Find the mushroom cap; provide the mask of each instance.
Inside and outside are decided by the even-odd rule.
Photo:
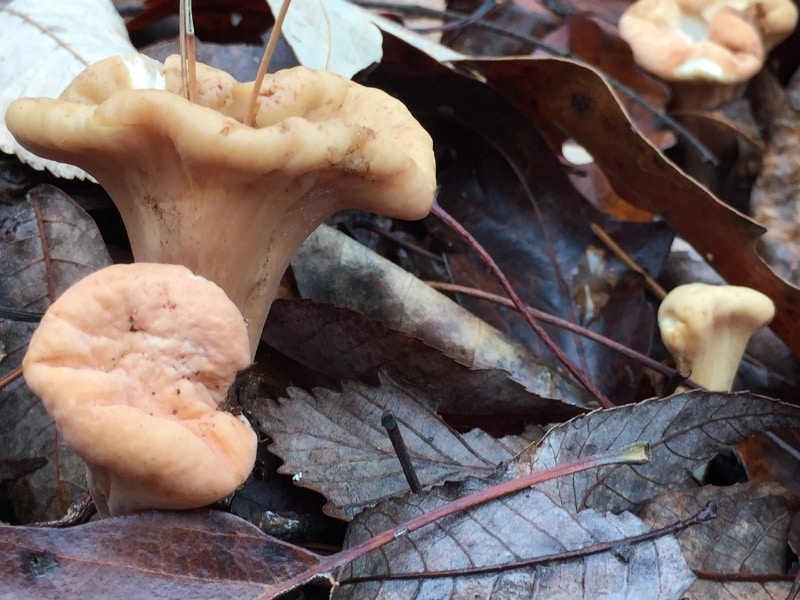
[[[429,214],[435,191],[435,165],[431,138],[400,101],[377,89],[362,86],[332,73],[297,67],[267,75],[262,85],[254,127],[242,125],[254,84],[237,82],[226,72],[197,63],[197,102],[191,103],[181,94],[180,57],[173,55],[163,65],[140,54],[111,57],[89,66],[57,99],[18,99],[10,105],[6,115],[8,128],[21,144],[40,155],[82,167],[107,188],[114,189],[113,181],[129,161],[135,164],[127,178],[142,174],[142,151],[156,153],[143,161],[164,160],[164,154],[175,150],[186,173],[198,184],[215,175],[226,181],[256,187],[275,173],[285,177],[305,176],[333,188],[330,201],[340,208],[358,208],[401,219],[419,219]]]
[[[136,54],[106,59],[87,68],[57,99],[18,99],[10,105],[6,115],[8,128],[23,146],[42,156],[80,166],[103,186],[121,212],[136,262],[181,264],[220,285],[248,320],[252,356],[282,275],[297,247],[319,224],[339,210],[357,208],[401,219],[419,219],[429,213],[435,194],[435,164],[432,139],[401,102],[379,90],[366,88],[334,74],[298,67],[267,75],[261,87],[254,127],[242,124],[254,84],[237,82],[223,71],[197,63],[197,102],[191,103],[181,94],[180,59],[175,55],[162,64]]]
[[[693,380],[709,389],[727,391],[731,385],[749,339],[756,330],[768,324],[774,316],[775,308],[771,299],[762,293],[747,287],[735,286],[717,286],[699,283],[677,286],[663,299],[658,312],[658,322],[663,342],[674,358],[679,372],[686,373],[691,371]]]
[[[254,464],[257,439],[247,420],[219,409],[237,372],[251,364],[247,331],[240,312],[218,286],[181,266],[138,263],[103,268],[73,285],[50,306],[32,338],[22,366],[27,384],[42,400],[68,446],[87,463],[93,495],[101,513],[120,514],[149,508],[182,509],[203,506],[229,495],[246,480]]]
[[[797,9],[792,0],[638,0],[625,11],[619,21],[620,36],[631,46],[637,64],[652,73],[668,81],[698,81],[731,84],[741,83],[751,78],[762,68],[767,52],[791,33],[797,23]]]

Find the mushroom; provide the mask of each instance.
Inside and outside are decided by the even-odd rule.
[[[6,117],[8,128],[23,146],[44,157],[73,164],[90,173],[106,189],[122,215],[136,261],[181,264],[219,284],[247,318],[252,357],[281,277],[295,249],[316,226],[339,210],[357,208],[396,218],[420,219],[430,211],[435,191],[435,166],[431,138],[401,102],[381,91],[361,86],[334,74],[297,67],[268,75],[261,86],[254,126],[242,125],[254,85],[237,82],[225,72],[198,63],[196,104],[182,96],[179,56],[169,57],[164,66],[139,54],[108,58],[87,68],[57,99],[19,99],[10,105]]]
[[[66,443],[86,464],[90,490],[101,516],[116,515],[152,508],[183,509],[204,506],[231,494],[249,476],[255,460],[257,436],[245,418],[220,410],[237,372],[251,364],[247,331],[241,313],[217,285],[178,265],[139,263],[106,267],[86,277],[63,293],[48,309],[31,340],[22,365],[27,385],[40,397]]]
[[[619,21],[619,34],[631,47],[637,64],[655,75],[673,83],[678,103],[684,106],[690,103],[696,106],[701,96],[703,104],[718,104],[731,98],[741,86],[761,69],[770,50],[794,31],[798,14],[797,8],[791,0],[638,0],[625,11]]]
[[[775,308],[770,298],[751,288],[725,285],[717,286],[699,283],[692,283],[676,287],[663,299],[658,312],[658,322],[663,342],[674,358],[679,372],[691,376],[692,380],[710,390],[717,391],[730,391],[748,341],[754,332],[769,323],[774,316]]]

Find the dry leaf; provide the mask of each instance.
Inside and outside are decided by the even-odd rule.
[[[128,39],[124,23],[110,0],[77,0],[51,2],[44,0],[13,0],[0,8],[0,117],[4,115],[10,103],[19,97],[58,97],[71,81],[90,64],[108,56],[136,51]],[[39,170],[46,169],[57,176],[69,179],[87,177],[83,171],[73,166],[42,159],[22,148],[11,135],[2,117],[0,121],[0,151],[16,154],[24,162]]]
[[[53,598],[73,598],[105,600],[112,598],[180,600],[188,598],[219,599],[254,599],[259,597],[267,585],[283,580],[316,564],[317,555],[266,536],[254,526],[231,515],[208,511],[182,511],[178,512],[148,512],[130,516],[109,518],[77,527],[64,529],[0,526],[0,553],[4,557],[0,570],[3,587],[0,597],[18,600]]]
[[[344,384],[342,393],[319,388],[311,394],[297,388],[288,389],[289,398],[260,404],[254,411],[262,430],[274,440],[269,450],[285,460],[278,472],[294,475],[299,486],[311,488],[328,498],[324,511],[327,515],[351,520],[357,513],[381,500],[407,492],[409,487],[387,433],[381,424],[381,417],[388,409],[395,415],[420,483],[425,487],[448,481],[461,480],[469,476],[488,477],[502,461],[513,458],[515,448],[510,448],[479,430],[460,435],[446,425],[436,413],[436,403],[416,390],[405,390],[383,377],[382,387],[376,388],[350,382]]]
[[[358,312],[332,305],[309,301],[277,300],[272,306],[262,338],[266,343],[298,362],[324,374],[334,381],[357,380],[378,385],[378,371],[384,371],[389,377],[419,387],[424,387],[436,394],[439,412],[447,415],[448,420],[462,425],[487,427],[487,418],[498,424],[498,432],[518,431],[521,423],[543,424],[562,421],[581,413],[582,409],[557,398],[571,396],[565,379],[558,388],[545,378],[535,383],[539,393],[534,393],[512,379],[508,372],[498,369],[472,370],[415,337],[390,328]]]
[[[663,492],[696,487],[691,473],[722,448],[736,443],[758,432],[779,427],[800,427],[800,408],[749,393],[720,393],[697,391],[593,413],[572,420],[551,430],[530,454],[528,463],[523,456],[515,465],[525,473],[546,468],[583,456],[636,443],[650,443],[652,455],[650,461],[642,465],[620,465],[602,469],[597,473],[583,473],[542,484],[542,489],[550,490],[552,495],[574,511],[589,507],[612,511],[629,510]]]
[[[566,561],[554,561],[529,567],[469,576],[429,577],[427,572],[501,565],[587,547],[600,541],[614,541],[649,531],[649,527],[631,514],[603,515],[592,510],[573,513],[540,491],[530,489],[486,503],[449,517],[431,526],[400,537],[391,544],[356,561],[341,574],[342,586],[335,589],[333,599],[405,598],[426,599],[500,598],[504,600],[569,598],[574,599],[616,598],[673,600],[679,597],[695,578],[686,565],[676,540],[670,536],[626,547],[631,552],[623,558],[612,551]],[[485,488],[488,484],[471,480],[435,489],[425,495],[408,495],[402,499],[388,501],[359,515],[350,525],[346,545],[353,545],[375,534],[464,495]],[[381,576],[400,573],[415,574],[419,577],[400,580],[383,580]],[[375,580],[347,586],[348,577],[371,577]]]
[[[344,0],[293,0],[287,13],[282,32],[301,64],[311,68],[326,70],[349,78],[374,63],[380,62],[382,54],[382,35],[363,9]],[[277,15],[284,0],[267,0],[273,14]]]
[[[362,312],[394,328],[416,336],[465,365],[477,369],[501,369],[510,373],[514,380],[524,385],[533,393],[546,398],[555,398],[571,404],[586,406],[585,393],[555,371],[543,365],[533,356],[499,332],[417,278],[348,237],[329,227],[321,226],[308,238],[294,256],[291,266],[302,297],[333,303]]]
[[[772,125],[771,138],[767,151],[763,158],[761,173],[752,191],[751,201],[754,217],[769,230],[758,243],[767,261],[775,270],[794,284],[800,283],[800,226],[797,221],[800,207],[797,191],[800,184],[800,171],[796,158],[799,134],[800,112],[794,98],[800,88],[800,72],[791,81]]]
[[[757,253],[754,243],[764,232],[763,227],[720,201],[667,159],[635,129],[615,95],[600,74],[585,65],[563,59],[507,59],[464,62],[465,67],[477,69],[522,112],[534,120],[557,124],[562,130],[588,150],[615,188],[627,201],[661,216],[685,239],[730,283],[754,288],[766,294],[775,302],[777,311],[771,327],[789,346],[796,356],[800,356],[800,328],[795,326],[800,318],[800,289],[792,286],[770,270]]]
[[[4,306],[32,311],[44,311],[51,302],[74,282],[111,262],[105,246],[93,220],[64,193],[54,187],[43,185],[30,190],[25,200],[10,204],[0,203],[0,302]],[[74,497],[86,487],[84,465],[60,441],[52,421],[37,397],[32,394],[21,378],[0,390],[0,403],[3,408],[3,416],[0,420],[0,457],[12,457],[16,459],[48,459],[46,466],[11,483],[10,492],[17,518],[24,522],[36,520],[52,520],[62,516]],[[0,339],[7,348],[9,357],[0,364],[0,378],[20,365],[35,324],[0,319]]]
[[[793,512],[788,505],[796,503],[796,497],[776,484],[747,484],[726,487],[708,486],[694,490],[664,494],[647,503],[639,516],[653,527],[661,527],[694,514],[708,502],[713,501],[717,508],[716,518],[679,532],[677,536],[688,564],[699,576],[687,593],[687,598],[715,598],[740,597],[749,599],[787,597],[791,583],[787,581],[757,582],[716,581],[703,578],[702,572],[745,576],[749,574],[787,575],[788,534]]]

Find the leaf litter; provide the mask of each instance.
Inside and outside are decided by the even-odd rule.
[[[387,271],[378,258],[365,254],[346,282],[329,297],[308,289],[300,258],[295,273],[304,295],[351,308],[304,300],[277,304],[263,341],[308,369],[342,383],[338,389],[290,387],[281,401],[257,397],[247,406],[296,482],[324,495],[329,513],[350,520],[345,543],[350,546],[463,495],[524,474],[637,441],[650,443],[653,459],[647,464],[608,466],[550,481],[456,514],[356,559],[341,573],[319,573],[319,556],[270,538],[232,516],[211,512],[146,514],[67,528],[0,527],[0,545],[9,544],[9,561],[0,577],[20,597],[40,597],[47,589],[73,590],[90,599],[99,577],[113,582],[118,593],[157,593],[165,597],[258,597],[307,572],[339,578],[333,597],[459,597],[491,591],[501,597],[785,597],[790,586],[796,498],[774,482],[718,488],[700,484],[693,475],[717,453],[757,433],[779,428],[798,429],[798,408],[759,395],[697,392],[648,401],[647,376],[639,366],[568,334],[554,333],[594,379],[629,406],[577,416],[590,403],[510,313],[469,302],[481,328],[502,341],[480,355],[464,333],[443,342],[449,327],[466,319],[440,299],[425,319],[412,302],[392,311],[396,290],[366,301]],[[468,60],[455,68],[481,73],[482,80],[458,74],[384,33],[382,63],[364,78],[403,98],[436,135],[443,198],[480,236],[532,305],[543,306],[647,353],[656,331],[641,282],[603,253],[587,229],[597,219],[629,244],[638,261],[658,274],[671,236],[663,225],[634,227],[588,210],[574,190],[576,170],[560,161],[560,141],[569,137],[584,146],[621,201],[660,215],[730,281],[749,284],[771,295],[780,308],[774,327],[796,354],[797,290],[763,266],[752,243],[764,230],[687,177],[659,151],[670,137],[646,110],[632,117],[649,136],[640,134],[601,75],[576,61],[559,59]],[[65,477],[67,462],[52,450],[55,438],[21,379],[3,387],[2,440],[18,440],[0,454],[15,518],[24,523],[62,515],[72,493],[80,491],[82,476]],[[17,274],[19,255],[3,252],[0,304],[42,310],[56,291],[105,260],[98,232],[61,197],[66,208],[48,223],[54,232],[63,221],[67,249],[38,238],[61,263],[37,273],[42,261],[34,252],[25,277]],[[661,108],[664,99],[648,80],[636,78],[617,38],[588,21],[570,23],[581,59],[613,72],[610,60],[636,89]],[[447,257],[452,275],[480,289],[497,290],[465,250],[430,220],[410,236]],[[411,494],[380,418],[388,408],[395,414],[425,492]],[[32,326],[2,318],[0,340],[9,355],[0,362],[0,375],[19,365]],[[20,204],[4,196],[0,224],[6,249]],[[339,266],[323,261],[335,246],[322,245],[310,262],[318,277]],[[769,162],[763,195],[785,193]],[[699,524],[691,520],[713,499],[718,518]],[[790,257],[791,232],[770,252]],[[611,1],[597,8],[615,22],[618,8]],[[522,23],[527,7],[501,11]],[[550,12],[537,22],[551,29],[559,18]],[[1,14],[27,4],[17,0],[0,6]],[[587,550],[604,541],[615,543],[600,554]],[[241,0],[243,23],[256,13]],[[312,53],[330,51],[301,37]],[[654,536],[634,545],[625,541],[650,532]],[[39,198],[58,198],[58,192],[38,190]],[[659,528],[678,523],[686,526],[663,534]],[[531,217],[531,205],[552,211]],[[785,142],[778,133],[772,160]],[[156,538],[152,553],[138,552]],[[50,28],[44,15],[31,20]],[[423,263],[405,258],[412,271]],[[470,574],[458,569],[494,568]],[[439,329],[439,342],[425,336]],[[104,222],[103,236],[115,230]],[[529,149],[514,141],[526,137]]]

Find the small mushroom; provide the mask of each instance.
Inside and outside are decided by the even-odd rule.
[[[620,36],[631,46],[637,64],[652,73],[673,84],[679,105],[718,104],[729,99],[752,77],[761,69],[770,50],[794,30],[798,14],[797,8],[791,0],[638,0],[625,11],[619,21]]]
[[[115,265],[99,270],[71,287],[50,306],[32,338],[22,366],[27,384],[42,400],[68,447],[85,460],[90,489],[101,516],[114,515],[152,508],[183,509],[205,506],[230,494],[246,480],[254,464],[257,439],[247,420],[220,409],[237,372],[250,364],[248,336],[241,313],[218,286],[181,266],[138,263],[130,265]]]
[[[381,91],[362,86],[333,74],[299,67],[267,75],[261,87],[254,127],[243,123],[254,84],[238,83],[225,72],[197,63],[196,103],[189,102],[181,93],[180,58],[172,55],[163,65],[139,54],[108,58],[87,68],[57,99],[19,99],[10,105],[6,117],[8,128],[22,145],[41,156],[76,165],[91,174],[106,189],[122,215],[136,261],[181,264],[220,285],[248,319],[251,351],[254,355],[270,305],[293,252],[311,231],[337,211],[355,207],[395,218],[420,219],[430,211],[434,196],[436,174],[431,138],[401,102]]]
[[[762,293],[747,287],[693,283],[676,287],[663,299],[658,312],[658,322],[663,342],[674,358],[679,372],[691,375],[692,380],[710,390],[719,391],[730,391],[748,342],[753,333],[770,322],[775,312],[774,303]]]

